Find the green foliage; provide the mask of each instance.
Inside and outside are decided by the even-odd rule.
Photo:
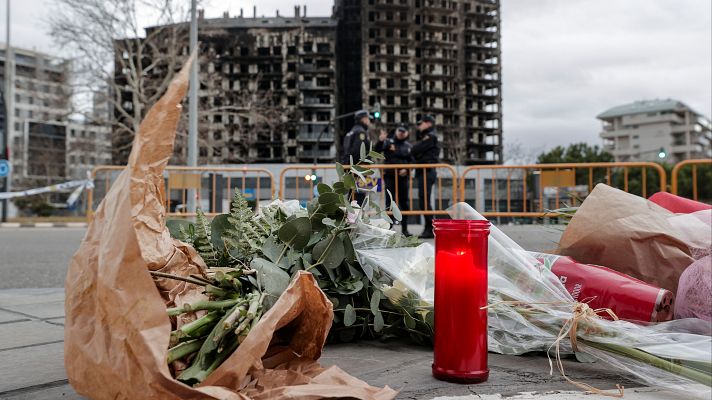
[[[211,230],[210,223],[207,219],[202,210],[198,209],[197,211],[195,227],[195,235],[192,244],[198,253],[208,266],[212,266],[217,259],[215,250],[212,243],[211,236]]]
[[[612,154],[604,150],[597,145],[591,146],[585,142],[570,144],[568,147],[558,146],[545,153],[540,154],[537,159],[537,163],[541,164],[556,163],[573,163],[596,162],[613,162],[614,158]]]
[[[379,217],[391,222],[387,212],[369,199],[370,192],[361,206],[353,206],[352,202],[358,182],[375,173],[367,167],[366,156],[376,160],[381,155],[363,149],[361,161],[347,169],[337,163],[337,170],[340,180],[331,186],[324,183],[317,184],[318,195],[294,215],[286,216],[278,204],[264,207],[256,214],[239,191],[235,193],[229,214],[218,215],[210,224],[202,212],[198,212],[195,224],[184,222],[169,222],[172,235],[193,245],[209,267],[249,266],[256,274],[247,278],[250,284],[265,293],[265,306],[269,307],[286,288],[292,275],[299,270],[307,270],[317,278],[319,286],[334,303],[335,311],[331,340],[351,340],[362,337],[369,338],[406,332],[410,334],[413,317],[408,317],[406,326],[402,314],[406,308],[394,308],[388,299],[381,295],[379,275],[372,267],[359,265],[352,241],[356,224],[369,222],[370,218]],[[386,245],[395,247],[414,246],[420,244],[416,237],[407,238],[396,232]],[[391,202],[394,217],[399,220],[402,216],[395,202]],[[215,288],[210,290],[220,294],[223,288]]]

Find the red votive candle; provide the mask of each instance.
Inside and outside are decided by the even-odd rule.
[[[433,220],[435,239],[435,321],[434,361],[432,367],[433,376],[438,379],[463,383],[475,383],[487,381],[489,373],[487,362],[487,310],[481,309],[487,305],[488,278],[487,269],[489,222],[477,220]]]

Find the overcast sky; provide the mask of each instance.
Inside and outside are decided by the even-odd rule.
[[[680,100],[707,116],[712,115],[712,3],[708,0],[502,0],[503,126],[505,143],[517,142],[536,151],[581,140],[597,145],[600,125],[595,116],[610,107],[641,99],[672,98]],[[14,45],[62,55],[47,34],[46,18],[51,0],[13,0],[12,36]],[[234,16],[244,7],[246,16],[251,15],[254,1],[212,0],[207,3],[206,17],[217,17],[227,10]],[[279,8],[282,15],[292,15],[295,2],[284,0],[261,0],[258,4],[258,15],[273,16]],[[327,1],[302,1],[298,4],[306,4],[310,16],[322,16],[331,14],[332,3]],[[5,41],[5,0],[0,11],[0,41]]]

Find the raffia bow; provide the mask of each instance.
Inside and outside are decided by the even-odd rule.
[[[500,305],[508,305],[512,306],[521,305],[528,306],[540,304],[553,305],[572,305],[572,315],[562,326],[556,339],[549,348],[547,352],[547,356],[550,367],[550,374],[553,374],[553,364],[550,355],[551,348],[555,347],[555,358],[557,367],[562,376],[570,383],[586,391],[591,393],[609,397],[620,398],[624,397],[624,388],[621,384],[616,384],[617,392],[604,391],[582,382],[576,381],[570,378],[565,374],[563,365],[560,354],[560,343],[568,337],[570,341],[573,351],[578,351],[577,340],[577,331],[580,322],[587,322],[591,323],[597,320],[601,319],[601,314],[607,313],[614,321],[619,319],[611,309],[607,308],[592,309],[585,301],[572,303],[564,302],[545,302],[533,303],[521,301],[500,301],[481,308],[486,309]]]

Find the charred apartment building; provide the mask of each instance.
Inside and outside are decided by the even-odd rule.
[[[335,12],[339,21],[338,49],[340,94],[339,113],[347,112],[365,104],[372,105],[379,103],[382,109],[381,121],[390,130],[400,123],[412,124],[422,113],[435,115],[439,134],[443,142],[443,161],[458,164],[487,164],[500,163],[502,159],[500,35],[499,0],[337,0]]]
[[[337,91],[336,86],[336,21],[328,17],[305,17],[306,11],[295,6],[293,17],[257,17],[255,10],[252,17],[225,15],[221,18],[207,19],[199,12],[199,41],[201,45],[199,105],[199,164],[326,162],[335,159],[334,134],[329,124],[335,115]],[[187,142],[178,138],[173,164],[182,164],[187,158]],[[114,152],[114,163],[125,163],[130,148],[124,146],[122,151]],[[122,132],[115,133],[114,142],[121,141],[126,134]],[[188,57],[188,46],[181,50],[181,62]],[[117,68],[116,81],[125,79]],[[128,101],[132,94],[127,91],[121,95]],[[178,128],[186,130],[187,123]]]
[[[400,123],[412,124],[421,114],[434,114],[443,144],[442,161],[457,164],[493,164],[502,162],[500,37],[499,0],[336,0],[333,17],[306,17],[306,11],[296,7],[294,16],[259,17],[254,9],[251,17],[226,15],[213,19],[199,18],[199,40],[201,44],[200,81],[199,164],[254,163],[332,162],[336,156],[342,136],[354,121],[347,117],[334,125],[330,123],[336,116],[380,104],[382,112],[380,126],[390,131]],[[172,163],[184,163],[187,158],[184,142],[179,140]],[[114,163],[124,163],[129,153],[127,149],[114,155]],[[187,45],[181,53],[184,58],[188,53]],[[117,68],[117,81],[123,79]]]

